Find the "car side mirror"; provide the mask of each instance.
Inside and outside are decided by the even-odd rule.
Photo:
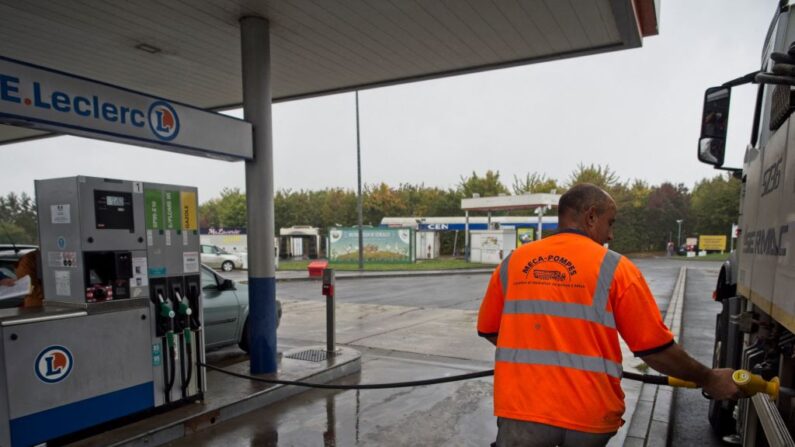
[[[698,147],[698,158],[701,162],[712,165],[716,167],[720,167],[724,164],[725,147],[730,104],[730,95],[731,91],[729,87],[711,87],[705,93],[702,119],[701,134]]]
[[[223,291],[227,290],[234,290],[236,289],[235,284],[231,279],[224,279],[220,285],[218,289]]]

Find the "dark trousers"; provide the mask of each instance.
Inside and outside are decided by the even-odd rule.
[[[598,434],[566,429],[544,424],[498,417],[498,433],[496,447],[604,447],[615,433]]]

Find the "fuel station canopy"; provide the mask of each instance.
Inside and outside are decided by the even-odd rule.
[[[274,102],[313,96],[638,47],[645,36],[658,34],[659,0],[541,0],[393,1],[335,0],[259,1],[229,0],[60,2],[41,0],[0,0],[0,16],[4,17],[0,33],[0,56],[57,70],[203,109],[218,110],[239,107],[243,102],[239,18],[246,16],[265,17],[270,23],[271,75],[270,83]],[[49,132],[25,127],[0,126],[0,144],[44,136]]]

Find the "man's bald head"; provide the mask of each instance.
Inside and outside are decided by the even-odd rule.
[[[616,204],[610,195],[602,189],[592,184],[587,183],[583,183],[574,186],[561,196],[558,209],[559,225],[562,228],[579,228],[584,230],[589,226],[588,222],[610,210],[616,211]]]

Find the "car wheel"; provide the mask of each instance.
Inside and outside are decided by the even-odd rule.
[[[224,272],[228,272],[233,270],[234,269],[234,265],[232,261],[224,261],[221,266],[221,267]]]
[[[242,332],[241,338],[239,344],[240,349],[249,354],[250,345],[249,344],[249,319],[247,316]],[[282,310],[281,303],[278,299],[276,302],[277,306],[277,322],[276,327],[279,327],[282,314]]]
[[[247,318],[243,329],[241,338],[239,344],[240,349],[249,354],[249,341],[248,318]]]

